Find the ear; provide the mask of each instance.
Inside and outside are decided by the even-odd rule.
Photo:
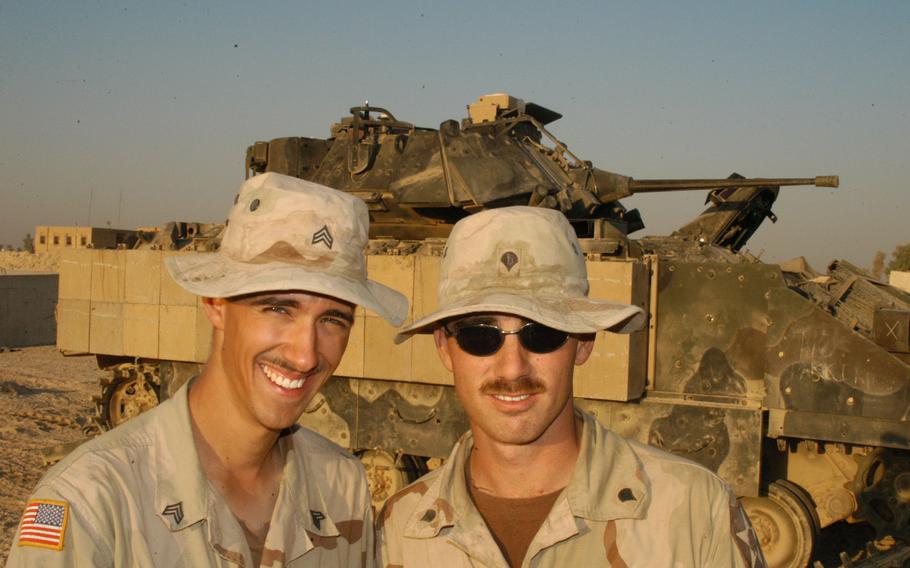
[[[595,337],[595,334],[586,334],[578,337],[577,342],[575,360],[575,365],[579,366],[583,364],[587,361],[593,350]]]
[[[449,372],[453,372],[452,358],[450,353],[448,340],[442,327],[440,326],[435,328],[433,333],[438,355],[443,364]]]
[[[203,300],[203,307],[208,318],[214,329],[223,331],[225,319],[225,312],[227,300],[223,298],[211,298],[205,297]]]

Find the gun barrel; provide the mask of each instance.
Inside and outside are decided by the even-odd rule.
[[[809,185],[819,187],[829,187],[836,188],[839,184],[838,176],[828,175],[830,176],[817,176],[813,178],[754,178],[732,179],[707,179],[669,180],[651,179],[642,180],[634,179],[630,181],[630,188],[632,193],[641,193],[671,191],[698,190],[737,187],[786,186],[796,186]]]

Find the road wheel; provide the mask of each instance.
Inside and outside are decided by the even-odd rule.
[[[888,535],[905,542],[910,541],[910,457],[904,452],[892,450],[882,450],[873,454],[863,469],[856,475],[859,483],[858,515],[871,523],[877,531],[877,539]]]
[[[771,484],[761,497],[742,497],[743,505],[757,534],[763,553],[770,568],[802,568],[809,565],[819,532],[818,518],[809,496],[802,488],[785,480],[778,480]]]
[[[99,415],[104,427],[108,429],[113,428],[156,406],[159,402],[157,386],[146,374],[133,368],[115,370],[115,378],[109,382],[102,382],[103,391],[99,403]]]

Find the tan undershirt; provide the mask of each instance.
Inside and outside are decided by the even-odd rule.
[[[470,496],[511,568],[517,568],[521,566],[529,546],[562,490],[532,498],[500,498],[484,492],[473,485],[468,474],[466,478]]]
[[[260,530],[258,534],[250,530],[247,525],[238,519],[238,521],[242,528],[251,553],[252,562],[252,566],[257,567],[261,565],[265,541],[267,536],[270,523],[268,523]]]

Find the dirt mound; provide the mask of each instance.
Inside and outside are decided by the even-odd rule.
[[[36,253],[4,251],[0,253],[0,274],[58,272],[59,254],[54,252],[48,253]]]

